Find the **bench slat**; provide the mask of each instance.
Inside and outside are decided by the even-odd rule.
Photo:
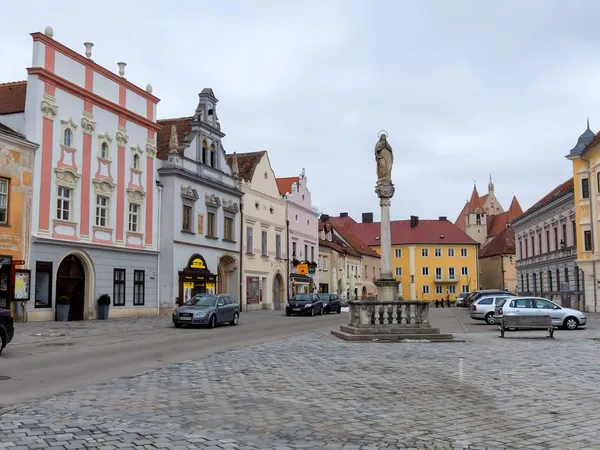
[[[552,325],[552,319],[548,316],[508,316],[503,317],[504,327],[548,327]]]

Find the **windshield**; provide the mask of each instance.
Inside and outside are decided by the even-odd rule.
[[[299,294],[295,296],[295,300],[298,301],[311,301],[312,299],[312,295],[310,294]]]
[[[216,297],[212,296],[200,295],[196,295],[186,302],[185,305],[190,306],[214,306],[216,299]]]
[[[458,296],[459,299],[466,297],[469,294],[467,293],[460,293]]]
[[[319,298],[324,301],[329,301],[330,299],[330,294],[319,294]]]

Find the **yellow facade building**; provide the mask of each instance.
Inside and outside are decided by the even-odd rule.
[[[584,303],[582,309],[589,312],[600,312],[600,263],[599,241],[600,231],[600,135],[596,135],[589,129],[589,121],[587,130],[580,136],[576,145],[566,157],[572,161],[573,172],[575,218],[575,237],[577,252],[576,265],[583,271]]]
[[[399,294],[406,300],[423,300],[432,301],[443,299],[455,300],[459,293],[478,290],[478,254],[479,244],[445,217],[441,217],[437,220],[420,220],[415,215],[409,220],[392,221],[391,227],[392,261],[392,269],[396,279],[400,281]],[[380,254],[380,223],[373,222],[371,213],[364,213],[362,223],[358,223],[343,212],[340,217],[330,218],[333,224],[341,224],[352,229],[359,238]]]

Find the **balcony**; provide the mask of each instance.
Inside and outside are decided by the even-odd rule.
[[[450,284],[457,283],[459,282],[459,278],[455,275],[450,275],[446,276],[440,275],[435,275],[434,280],[436,283],[445,284]]]
[[[534,264],[550,262],[558,260],[572,258],[576,258],[577,254],[577,250],[575,246],[572,246],[561,249],[525,258],[517,260],[516,265],[517,268],[528,266]]]

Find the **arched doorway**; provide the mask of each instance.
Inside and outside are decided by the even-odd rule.
[[[69,255],[63,259],[58,268],[56,284],[56,297],[57,301],[61,296],[69,297],[70,301],[69,316],[68,321],[76,321],[84,319],[85,301],[85,292],[86,278],[83,264],[79,257],[75,255]]]
[[[237,298],[237,289],[234,288],[240,282],[233,277],[232,272],[238,267],[235,259],[229,255],[224,255],[218,260],[217,275],[217,293],[222,294],[227,294],[231,295],[235,298]]]
[[[282,296],[283,280],[280,274],[276,273],[274,278],[273,285],[273,301],[275,310],[281,310]]]

